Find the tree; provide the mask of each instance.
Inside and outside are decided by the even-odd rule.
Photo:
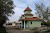
[[[50,27],[50,20],[47,21],[47,26]]]
[[[48,20],[48,17],[49,15],[48,15],[50,13],[49,11],[50,11],[50,7],[46,7],[43,3],[40,3],[40,4],[39,3],[35,4],[36,7],[36,10],[40,18],[44,19],[44,20]],[[49,13],[48,12],[49,12]]]
[[[14,5],[12,0],[0,0],[0,28],[6,21],[7,19],[8,21],[8,16],[12,16],[10,15],[14,14],[13,7],[14,9]]]

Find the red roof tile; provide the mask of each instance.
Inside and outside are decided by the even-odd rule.
[[[26,18],[21,20],[42,20],[36,17],[32,17],[34,18]]]
[[[28,7],[24,10],[27,11],[33,11]]]

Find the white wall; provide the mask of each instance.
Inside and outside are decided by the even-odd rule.
[[[33,18],[33,16],[24,16],[28,18]]]
[[[31,11],[26,11],[23,13],[27,14],[31,14]]]

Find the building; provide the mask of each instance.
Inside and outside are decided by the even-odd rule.
[[[4,24],[3,25],[3,26],[8,27],[13,27],[20,28],[21,27],[21,23],[23,22],[9,22]]]
[[[32,11],[28,6],[24,11],[24,15],[21,16],[20,21],[22,21],[22,28],[27,29],[25,28],[29,29],[33,29],[35,27],[41,27],[41,22],[42,22],[40,18],[36,17],[33,17],[33,14],[30,12]]]

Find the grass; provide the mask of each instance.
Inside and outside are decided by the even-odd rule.
[[[5,29],[5,27],[1,27],[0,29],[0,33],[7,33]]]

